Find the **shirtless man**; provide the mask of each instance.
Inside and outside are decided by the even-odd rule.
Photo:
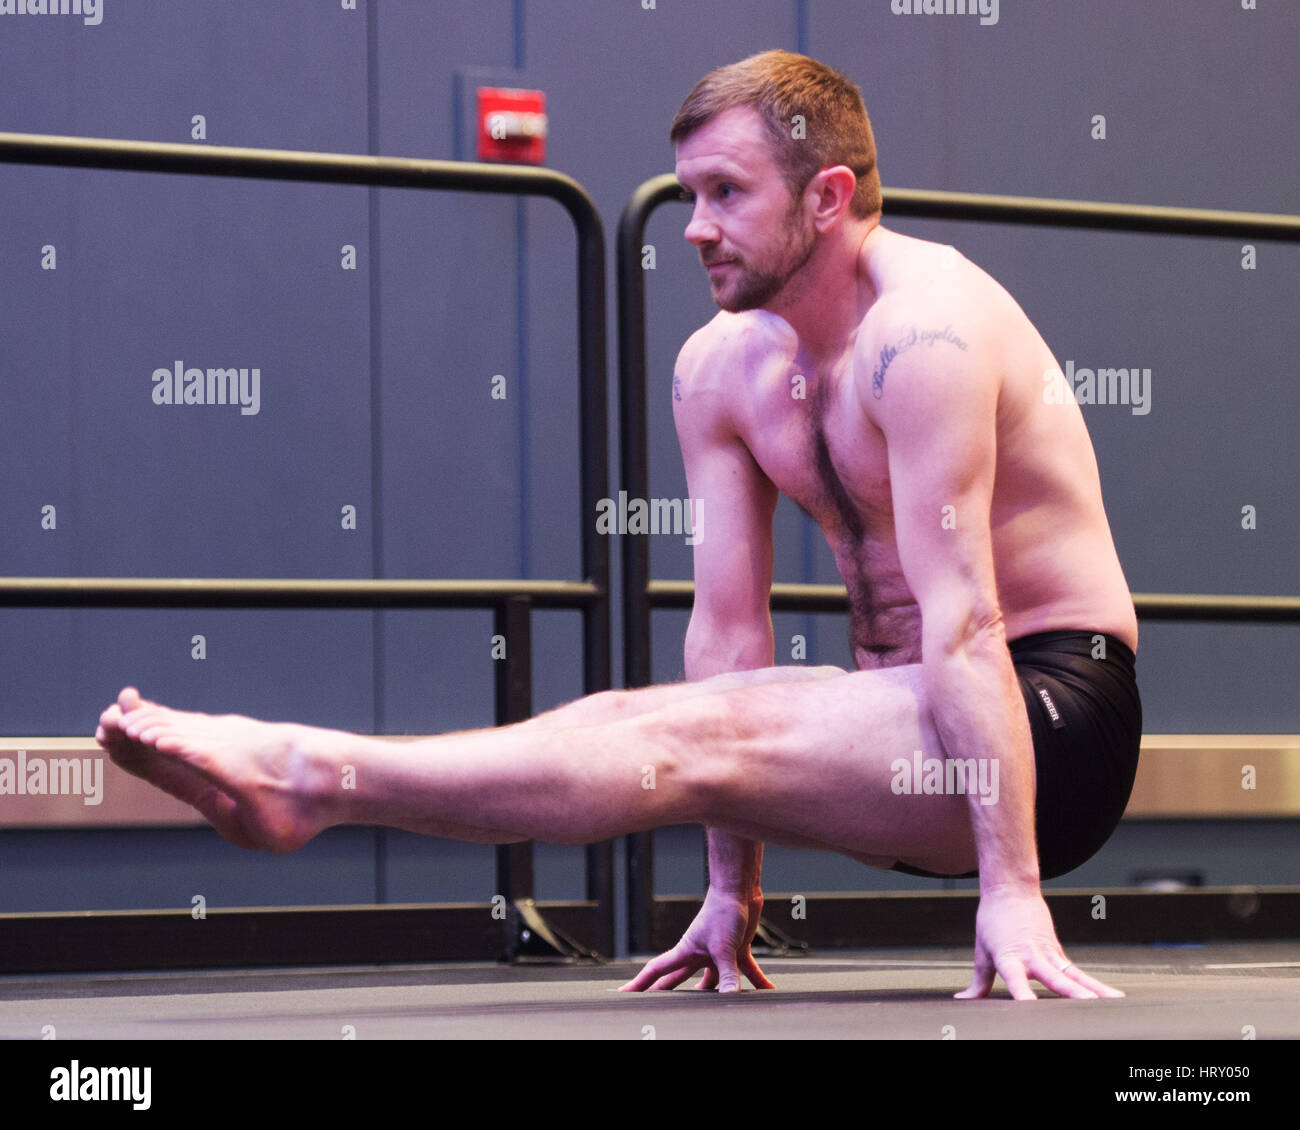
[[[877,867],[980,880],[973,979],[959,997],[985,997],[999,972],[1015,999],[1035,999],[1030,977],[1063,997],[1123,996],[1070,963],[1056,937],[1039,882],[1077,866],[1104,844],[1124,810],[1135,770],[1142,715],[1133,676],[1137,621],[1103,509],[1094,453],[1074,398],[1044,392],[1064,374],[1008,292],[953,250],[883,229],[873,140],[857,88],[827,67],[785,52],[769,52],[705,76],[674,121],[678,178],[694,200],[686,237],[700,252],[720,314],[687,341],[675,366],[673,405],[691,496],[709,501],[710,526],[695,548],[696,597],[686,641],[686,684],[593,695],[521,724],[402,743],[296,725],[171,711],[125,688],[95,734],[117,763],[196,806],[224,836],[241,845],[285,852],[337,823],[371,823],[479,842],[589,842],[669,824],[700,822],[709,829],[710,886],[699,914],[677,947],[649,962],[624,989],[673,988],[703,969],[702,988],[771,987],[749,950],[762,908],[762,843],[835,850]],[[776,667],[768,601],[773,559],[771,519],[781,491],[819,522],[848,587],[856,669]],[[354,768],[355,788],[340,788],[344,765]]]

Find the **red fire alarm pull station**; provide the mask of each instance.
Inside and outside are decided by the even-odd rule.
[[[481,87],[478,91],[478,157],[479,161],[542,164],[545,160],[547,125],[544,93],[540,91],[503,88]]]

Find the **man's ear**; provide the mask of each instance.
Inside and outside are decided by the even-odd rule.
[[[815,195],[816,205],[812,221],[819,231],[824,232],[841,219],[849,210],[857,184],[857,177],[847,166],[839,165],[820,170],[811,180],[806,191]]]

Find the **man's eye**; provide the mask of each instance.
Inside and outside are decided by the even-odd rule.
[[[736,186],[729,184],[721,184],[715,191],[715,195],[722,197],[728,197],[732,195],[737,191]],[[681,200],[686,203],[693,204],[696,200],[696,193],[681,188]]]

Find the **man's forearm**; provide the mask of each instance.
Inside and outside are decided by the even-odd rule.
[[[981,893],[997,888],[1038,890],[1040,878],[1034,830],[1035,777],[1032,738],[1020,689],[1005,643],[984,641],[967,651],[929,665],[926,671],[927,698],[948,759],[973,760],[985,773],[976,779],[997,782],[995,795],[968,788],[967,800],[978,854]]]
[[[719,891],[748,898],[761,890],[762,843],[740,837],[715,828],[706,828],[709,884]],[[697,681],[714,675],[771,666],[775,656],[770,629],[764,633],[759,633],[733,650],[725,651],[688,645],[684,662],[687,681]]]
[[[709,885],[720,892],[746,898],[761,892],[761,872],[764,844],[736,836],[715,828],[707,828]]]

